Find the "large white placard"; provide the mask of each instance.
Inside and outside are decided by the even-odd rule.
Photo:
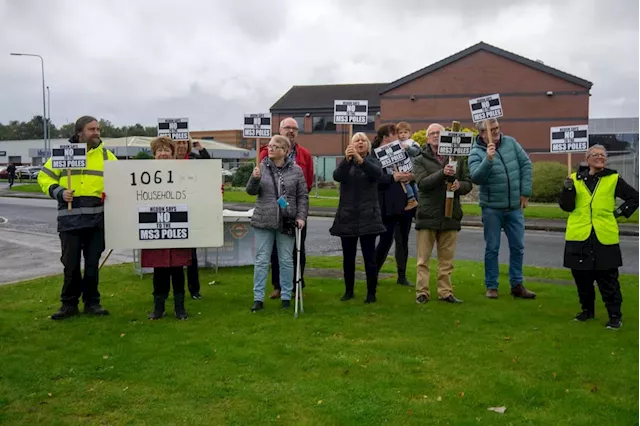
[[[380,161],[384,170],[389,174],[393,174],[394,171],[404,172],[411,172],[413,164],[411,159],[407,153],[402,147],[399,141],[395,141],[375,149],[374,152],[376,156]]]
[[[583,125],[552,127],[550,129],[550,153],[581,152],[587,151],[589,143],[588,138],[588,124]]]
[[[158,118],[158,136],[164,136],[169,137],[173,140],[189,140],[189,129],[188,118]]]
[[[469,104],[473,122],[477,123],[488,119],[502,117],[503,115],[503,111],[499,94],[494,94],[487,96],[469,100]]]
[[[52,169],[73,169],[86,168],[86,144],[65,144],[57,145],[52,148]]]
[[[473,133],[469,132],[460,132],[444,131],[440,133],[438,149],[438,154],[448,156],[469,156],[473,140]]]
[[[245,114],[244,116],[243,137],[248,138],[271,138],[271,115],[267,113],[258,113],[256,114]]]
[[[368,100],[334,100],[334,124],[347,124],[366,125],[368,117]]]
[[[111,249],[197,248],[202,247],[220,247],[224,244],[221,160],[126,160],[105,162],[104,168],[105,204],[105,233],[106,247]]]

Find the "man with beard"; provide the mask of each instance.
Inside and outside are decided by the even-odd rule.
[[[82,294],[84,306],[84,313],[95,315],[107,315],[108,311],[100,306],[100,295],[98,291],[99,271],[99,259],[105,247],[103,202],[104,198],[104,182],[103,178],[104,162],[117,160],[114,154],[105,149],[100,138],[100,128],[97,120],[90,116],[83,116],[75,122],[75,134],[68,142],[76,144],[86,144],[86,168],[71,170],[71,186],[67,185],[67,173],[63,170],[53,168],[51,157],[45,164],[38,176],[38,183],[45,194],[58,201],[57,228],[61,240],[62,252],[61,260],[64,266],[64,282],[61,294],[62,307],[50,317],[55,321],[77,315],[79,299]],[[84,278],[81,273],[81,255],[84,255]],[[68,209],[69,201],[72,208]]]
[[[298,123],[294,118],[288,117],[281,121],[279,131],[280,135],[287,137],[290,141],[291,147],[289,158],[303,170],[308,192],[310,192],[313,184],[314,168],[312,158],[308,150],[296,142],[299,131]],[[281,290],[279,283],[279,275],[278,256],[277,249],[274,244],[271,258],[272,278],[272,284],[274,289],[269,298],[276,299],[280,298]],[[301,230],[300,257],[301,269],[300,274],[304,288],[304,272],[306,261],[306,257],[305,244],[308,225]],[[261,163],[268,154],[267,145],[261,148],[260,157]],[[294,255],[294,280],[296,275],[297,263],[295,260],[297,257],[297,250],[294,246],[293,257]]]
[[[211,159],[210,155],[206,149],[197,141],[185,140],[175,141],[176,153],[176,159]],[[192,251],[192,260],[191,265],[187,267],[187,284],[192,299],[197,300],[201,299],[198,266],[197,249],[193,248]],[[197,154],[193,152],[192,147],[198,150]]]

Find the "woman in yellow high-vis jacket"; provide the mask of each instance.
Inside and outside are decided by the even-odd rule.
[[[96,118],[84,115],[75,122],[75,134],[68,142],[73,143],[87,143],[86,168],[71,170],[71,187],[67,185],[67,170],[53,168],[52,159],[47,161],[38,176],[38,182],[43,192],[58,201],[58,230],[62,244],[62,253],[61,260],[64,266],[64,282],[61,293],[62,307],[50,317],[55,320],[67,318],[79,314],[78,305],[81,294],[84,302],[84,312],[95,315],[108,315],[107,311],[101,307],[98,286],[99,259],[105,247],[103,201],[104,183],[103,179],[104,161],[117,160],[114,154],[105,149],[100,138],[100,129]],[[85,265],[84,278],[81,274],[81,257],[84,253]],[[72,208],[68,210],[68,202],[72,202]]]
[[[603,301],[608,311],[609,319],[606,327],[610,329],[620,329],[622,316],[621,309],[622,298],[618,276],[618,267],[622,265],[622,259],[619,243],[619,232],[616,218],[619,216],[630,217],[638,207],[638,192],[621,178],[616,171],[605,167],[607,154],[603,145],[593,145],[586,153],[587,166],[582,167],[566,179],[559,203],[561,208],[570,213],[566,226],[564,266],[571,269],[577,288],[582,311],[576,315],[575,320],[586,321],[595,317],[595,297],[594,280],[598,285]],[[616,208],[616,198],[621,198],[625,203]]]

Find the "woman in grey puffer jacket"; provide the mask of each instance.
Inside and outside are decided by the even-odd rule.
[[[254,170],[246,188],[248,194],[257,196],[256,204],[251,221],[254,232],[256,255],[254,267],[254,303],[252,307],[253,312],[263,309],[265,290],[271,254],[275,240],[277,246],[280,272],[281,299],[283,308],[290,308],[293,278],[293,250],[295,242],[294,227],[302,228],[305,226],[308,212],[308,193],[304,176],[301,168],[289,159],[290,143],[288,138],[281,136],[273,136],[268,145],[268,156]]]

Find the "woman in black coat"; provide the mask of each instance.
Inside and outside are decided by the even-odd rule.
[[[394,235],[398,230],[398,237],[396,241],[395,256],[398,276],[397,284],[410,286],[414,285],[406,278],[406,270],[408,254],[408,239],[416,209],[406,210],[408,200],[401,183],[409,183],[414,179],[412,173],[399,172],[392,169],[384,171],[379,181],[378,194],[383,224],[387,230],[380,235],[375,255],[377,270],[379,272],[387,258],[390,249],[394,241]],[[372,148],[377,148],[397,140],[396,125],[390,124],[379,128]]]
[[[354,298],[355,270],[355,262],[357,251],[357,244],[359,239],[364,260],[367,279],[367,295],[365,303],[372,303],[376,301],[376,293],[378,272],[375,260],[375,243],[377,235],[386,231],[382,221],[378,198],[377,182],[383,174],[380,162],[370,154],[371,144],[367,137],[364,133],[356,133],[345,152],[345,158],[335,170],[333,176],[334,180],[340,183],[340,194],[339,205],[333,225],[330,230],[331,235],[341,237],[343,252],[343,264],[345,287],[345,293],[341,300],[345,301]]]

